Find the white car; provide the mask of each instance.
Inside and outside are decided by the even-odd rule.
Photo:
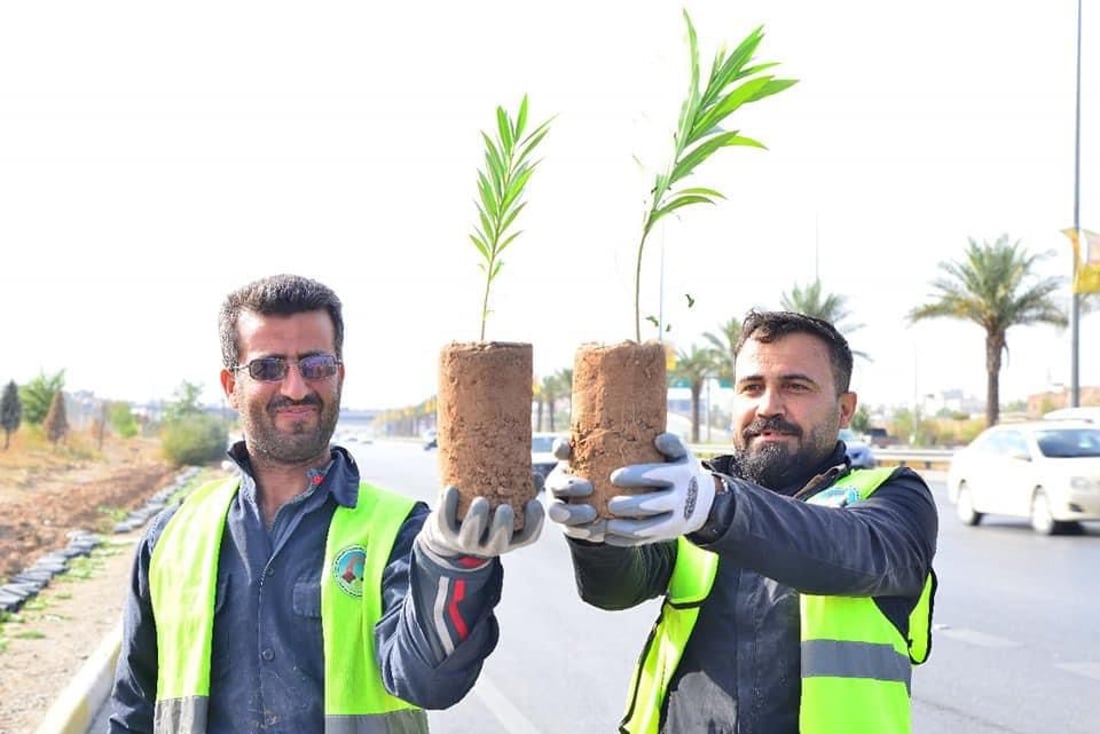
[[[1100,424],[1100,406],[1080,406],[1078,407],[1069,407],[1054,410],[1043,415],[1043,420],[1057,420],[1074,419],[1085,420],[1093,423]]]
[[[552,451],[554,441],[558,438],[569,439],[569,434],[565,433],[545,432],[533,432],[532,437],[531,457],[532,465],[532,471],[544,479],[558,462]]]
[[[960,520],[968,525],[977,525],[987,513],[1028,518],[1034,531],[1048,535],[1066,529],[1077,521],[1100,519],[1100,425],[1081,420],[1043,420],[1030,422],[1002,424],[988,428],[952,456],[947,475],[948,496]]]

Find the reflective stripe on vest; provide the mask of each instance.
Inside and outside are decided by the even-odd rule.
[[[911,661],[918,664],[926,659],[930,632],[930,594],[934,584],[931,574],[909,621],[911,643],[905,640],[869,597],[827,597],[800,595],[802,626],[802,697],[800,707],[800,732],[804,733],[891,734],[909,731],[908,685]],[[620,732],[631,734],[656,734],[670,682],[696,622],[699,608],[714,582],[718,560],[717,554],[701,549],[682,537],[677,542],[677,556],[664,604],[636,667]],[[810,503],[843,506],[870,496],[895,470],[891,468],[855,471],[810,499]],[[831,633],[806,636],[807,622],[810,629]],[[910,654],[899,657],[899,647],[903,652],[909,643]]]
[[[927,605],[932,579],[930,574],[909,620],[909,637],[921,641],[911,659],[910,642],[880,610],[872,597],[841,597],[800,594],[801,666],[800,733],[805,734],[830,734],[841,731],[857,734],[907,734],[910,730],[910,687],[912,662],[922,662],[927,654],[927,641],[930,630],[930,611]],[[895,470],[891,467],[850,473],[828,488],[808,499],[808,503],[842,507],[868,498]]]
[[[373,627],[381,616],[380,581],[398,531],[413,506],[413,500],[364,484],[360,485],[356,508],[337,507],[330,524],[321,579],[322,623],[325,654],[325,734],[421,734],[428,731],[426,713],[384,691],[374,652]],[[238,487],[238,479],[207,484],[191,493],[168,523],[154,549],[150,563],[150,590],[157,627],[159,668],[154,732],[195,734],[205,733],[208,708],[211,652],[218,554],[227,513]]]

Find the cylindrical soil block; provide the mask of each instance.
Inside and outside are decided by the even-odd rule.
[[[654,447],[654,438],[667,429],[667,402],[666,356],[664,346],[657,342],[638,343],[629,341],[614,345],[584,344],[578,350],[575,357],[573,380],[571,437],[574,452],[570,461],[572,472],[592,482],[595,495],[578,501],[591,503],[603,517],[607,517],[606,503],[613,496],[632,492],[610,484],[610,475],[615,469],[629,464],[659,462],[666,460]]]
[[[494,508],[501,504],[509,504],[514,508],[517,529],[522,528],[525,503],[535,496],[531,460],[533,377],[532,345],[527,343],[478,342],[474,343],[452,343],[442,348],[439,366],[437,431],[440,475],[443,486],[456,486],[460,493],[458,517],[462,518],[473,499],[478,496],[485,496]]]

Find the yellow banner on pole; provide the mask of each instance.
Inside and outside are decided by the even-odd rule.
[[[1078,294],[1095,293],[1100,293],[1100,234],[1095,233],[1088,230],[1080,230],[1084,243],[1079,242],[1077,230],[1069,228],[1061,231],[1070,239],[1073,248],[1074,264],[1074,273],[1073,292]]]

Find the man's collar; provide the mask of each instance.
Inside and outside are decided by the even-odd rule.
[[[335,446],[331,450],[331,457],[329,463],[321,469],[309,469],[306,474],[309,484],[306,490],[321,488],[327,489],[337,504],[354,509],[358,500],[359,470],[352,456],[343,447]],[[254,492],[255,480],[245,442],[241,440],[234,444],[227,452],[230,459],[234,461],[247,481],[242,484],[242,490]]]

